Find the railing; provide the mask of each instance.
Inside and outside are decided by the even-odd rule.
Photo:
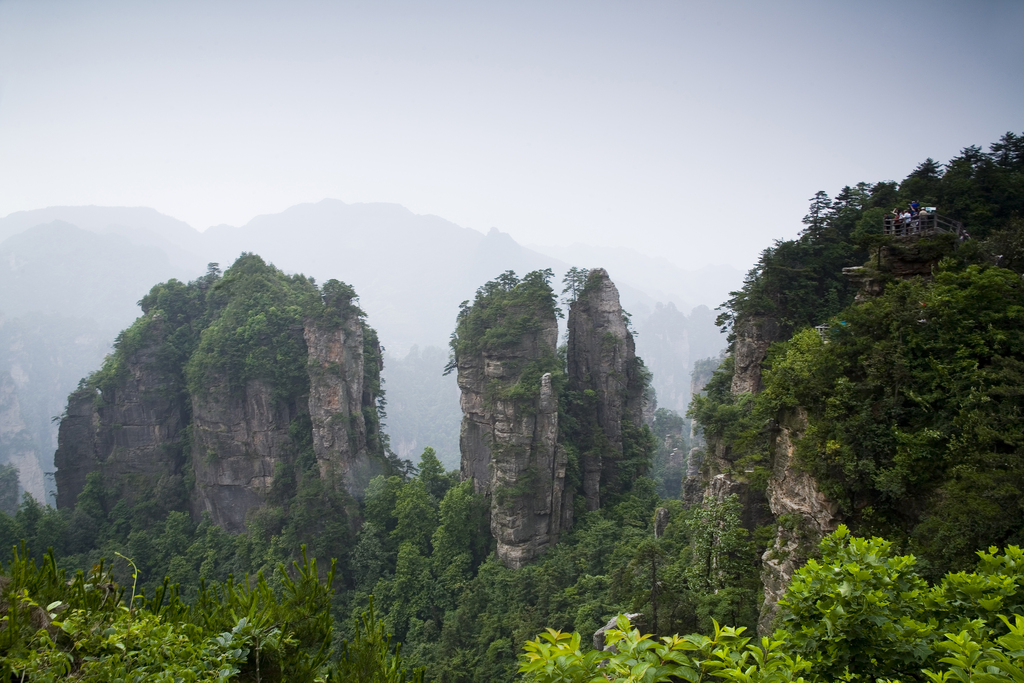
[[[916,216],[906,218],[888,217],[884,218],[883,234],[888,236],[901,237],[920,236],[944,233],[953,233],[959,235],[966,234],[961,223],[938,215],[934,213],[921,213]]]

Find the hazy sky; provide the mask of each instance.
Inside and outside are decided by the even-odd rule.
[[[52,205],[148,205],[202,229],[217,223],[243,224],[254,216],[330,196],[347,202],[390,201],[484,231],[495,226],[524,243],[627,245],[685,266],[727,262],[745,270],[772,238],[796,235],[809,198],[818,188],[834,194],[843,184],[900,178],[928,155],[944,161],[969,144],[987,145],[1008,130],[1024,132],[1024,1],[1004,2],[778,2],[343,2],[0,0],[0,214]]]

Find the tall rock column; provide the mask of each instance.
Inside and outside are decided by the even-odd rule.
[[[553,294],[542,273],[530,273],[521,282],[508,275],[480,289],[472,307],[462,309],[454,345],[464,417],[460,437],[462,479],[472,479],[475,491],[490,498],[490,529],[497,542],[497,556],[509,568],[519,568],[558,541],[560,531],[572,524],[572,494],[565,491],[566,454],[558,443],[558,400],[552,370],[557,371],[556,348],[558,331]]]
[[[583,473],[583,489],[588,511],[600,508],[600,489],[603,484],[616,485],[618,478],[618,466],[623,457],[623,422],[639,429],[642,424],[643,393],[645,381],[636,358],[634,339],[627,327],[617,289],[603,268],[590,270],[585,286],[570,307],[568,322],[568,387],[583,399],[570,409],[581,425],[581,462]]]
[[[381,471],[379,459],[372,458],[374,428],[379,428],[376,421],[377,396],[372,375],[379,379],[382,353],[373,330],[365,329],[359,310],[352,305],[347,291],[335,292],[325,285],[325,314],[318,319],[306,320],[304,334],[309,354],[307,366],[310,380],[310,392],[308,402],[313,434],[313,445],[322,478],[341,484],[352,495],[360,498],[369,480]]]

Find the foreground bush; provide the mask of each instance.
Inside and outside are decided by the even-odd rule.
[[[858,539],[842,526],[820,543],[821,559],[812,559],[795,574],[781,605],[780,628],[757,644],[742,636],[744,630],[715,626],[713,637],[693,635],[657,638],[639,633],[621,614],[606,639],[618,652],[585,651],[579,635],[550,630],[525,644],[519,671],[538,683],[569,683],[686,681],[691,682],[718,680],[753,682],[914,681],[992,683],[1007,682],[1024,683],[1024,551],[1015,546],[978,552],[979,562],[975,572],[948,573],[938,584],[930,585],[916,573],[916,557],[894,554],[892,544],[880,538]]]
[[[321,580],[315,558],[294,563],[291,572],[279,565],[275,580],[277,591],[261,576],[237,584],[232,581],[210,587],[203,586],[194,604],[186,604],[166,582],[150,600],[113,582],[110,565],[99,564],[87,575],[80,571],[69,581],[50,552],[39,565],[21,548],[0,576],[0,681],[147,681],[177,683],[225,681],[365,681],[369,683],[422,683],[423,671],[407,672],[373,608],[356,622],[356,636],[336,653],[330,652],[334,626],[331,610],[334,564]]]

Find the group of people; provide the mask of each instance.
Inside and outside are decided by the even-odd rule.
[[[912,234],[917,232],[920,226],[920,217],[922,213],[928,215],[928,210],[923,208],[918,201],[912,201],[909,206],[901,211],[898,207],[893,209],[891,213],[894,228],[902,224],[903,228],[903,234]]]
[[[912,235],[920,233],[924,229],[938,229],[938,217],[933,218],[931,222],[922,219],[935,213],[935,207],[922,207],[919,201],[912,201],[908,206],[902,210],[898,207],[893,209],[889,215],[893,233],[899,235]],[[963,242],[970,239],[969,233],[959,223],[953,223],[959,241]]]

